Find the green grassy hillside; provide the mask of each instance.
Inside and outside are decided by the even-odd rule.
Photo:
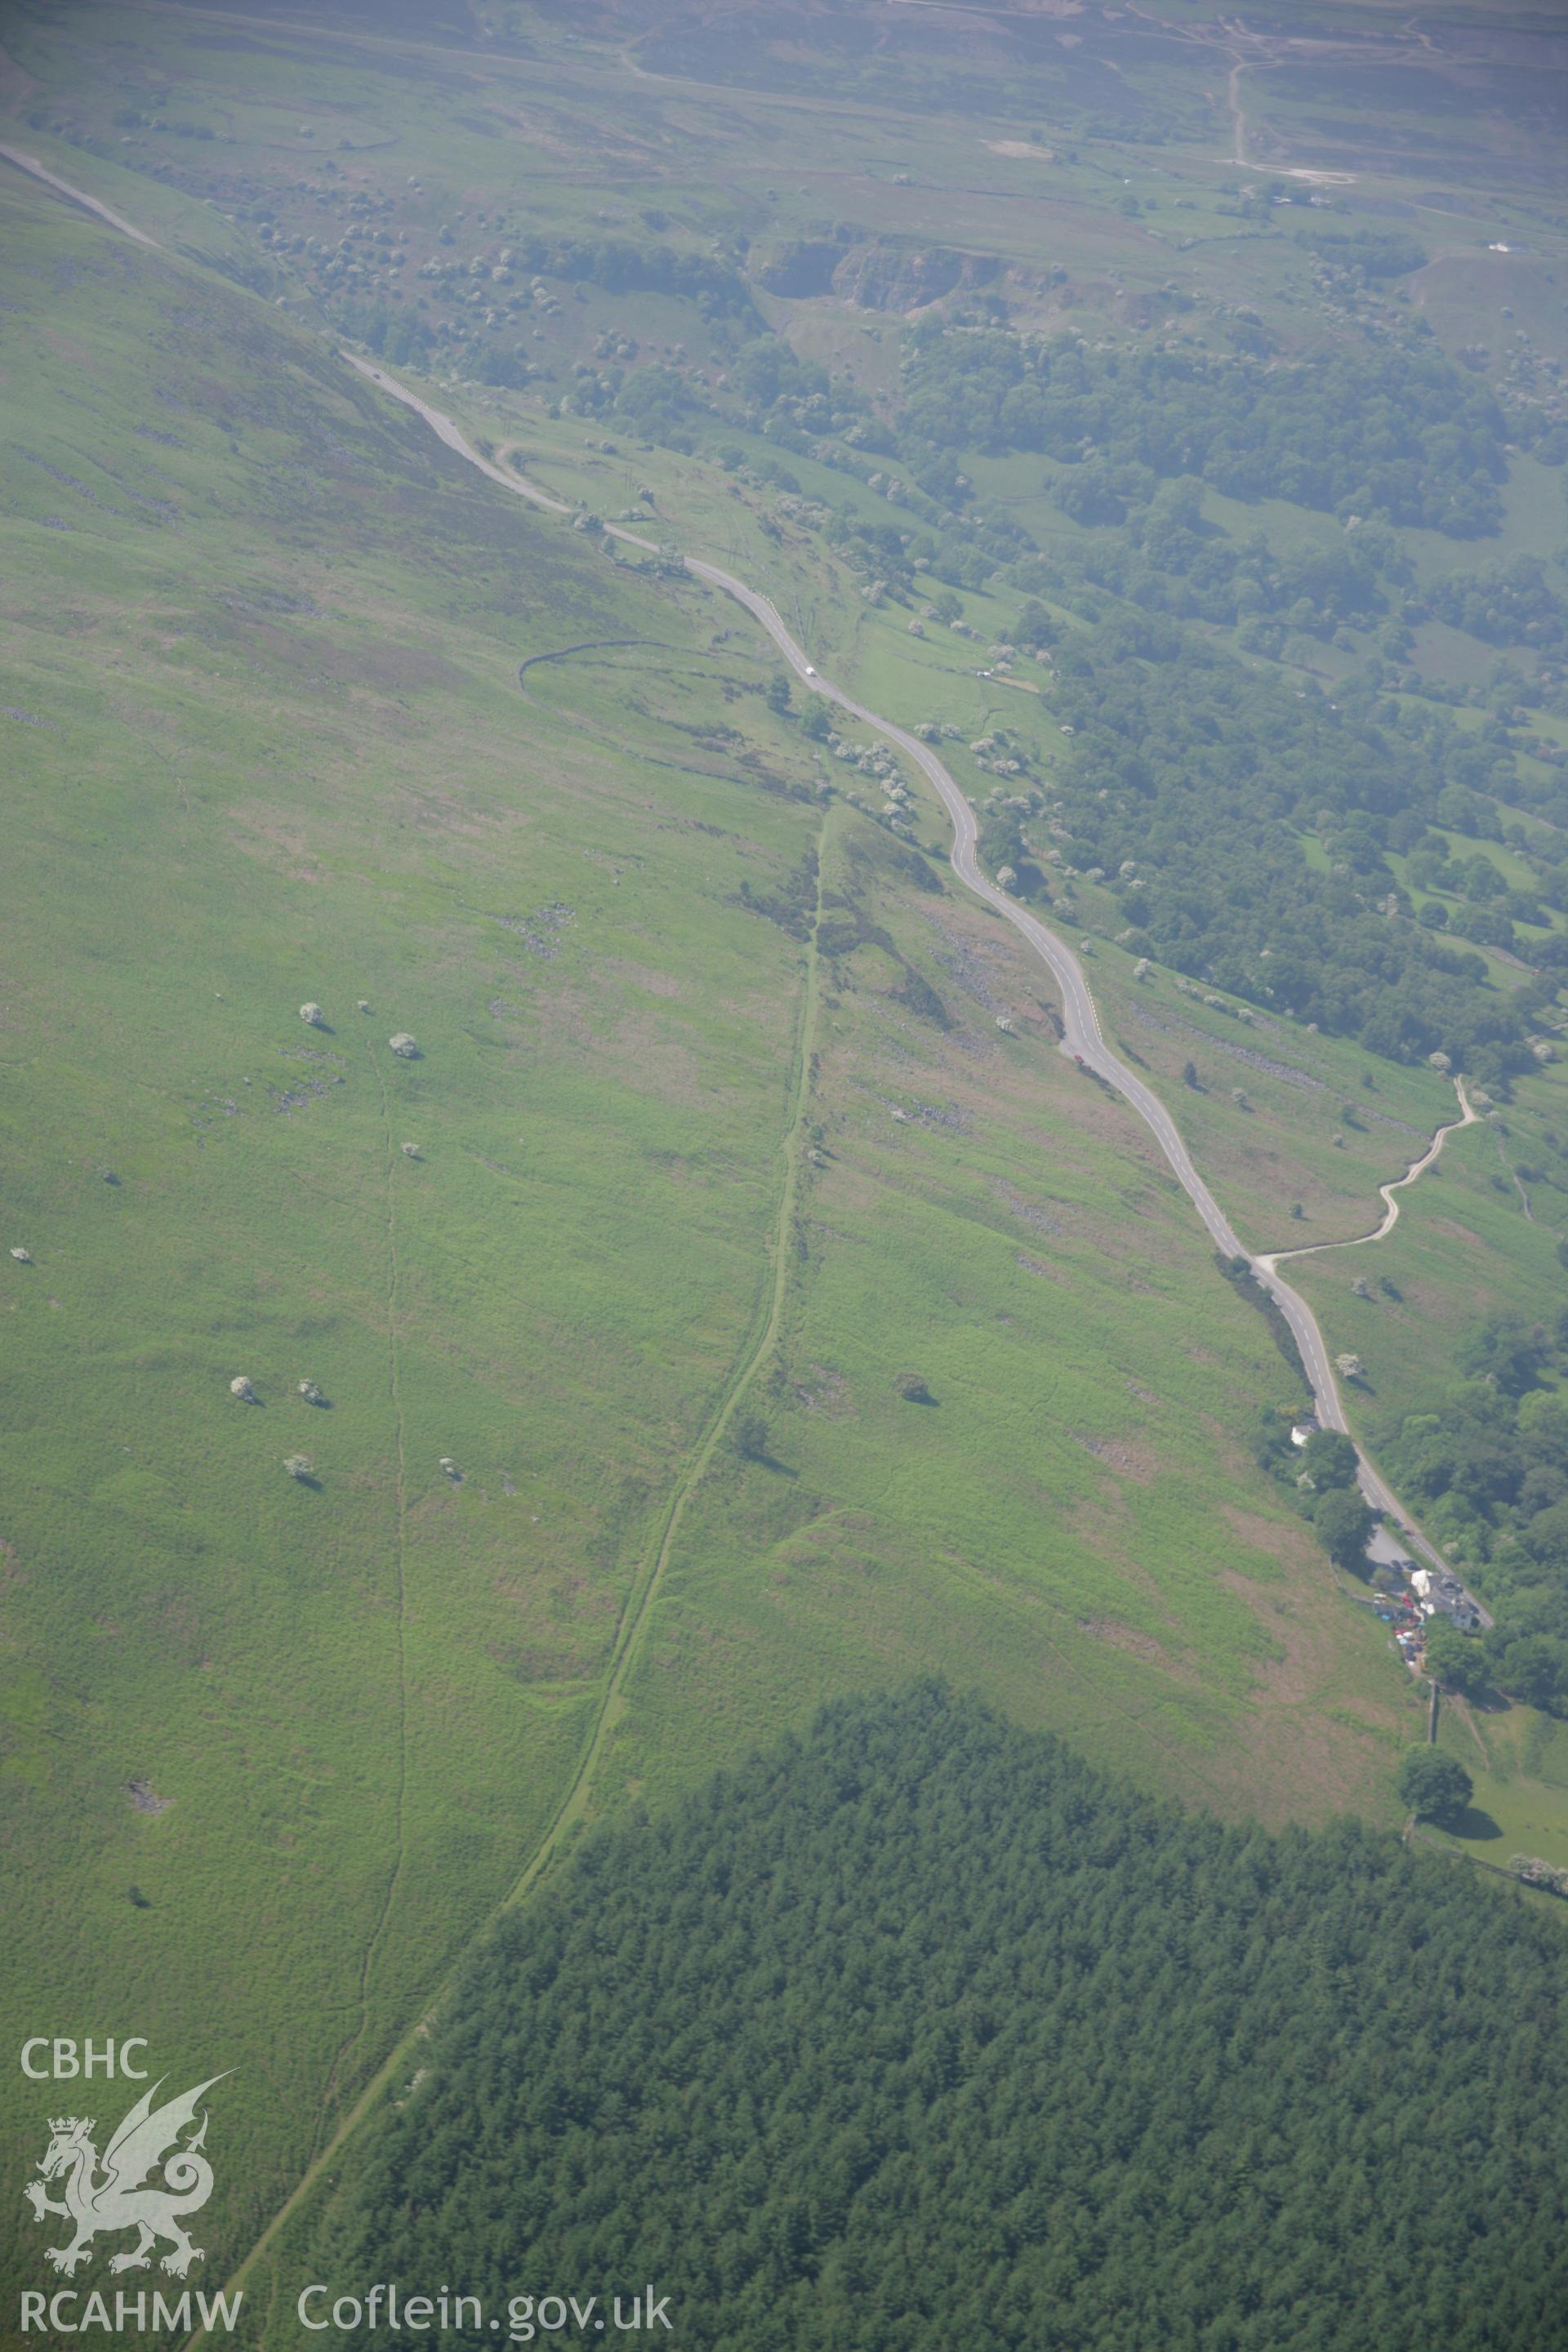
[[[14,1873],[13,1999],[85,2030],[113,1986],[174,2064],[211,2030],[250,2051],[236,2098],[269,2163],[301,2146],[528,1856],[573,1770],[672,1466],[694,1440],[749,1328],[763,1276],[790,1083],[799,949],[732,904],[740,880],[788,867],[817,820],[763,725],[754,775],[728,756],[615,752],[517,688],[518,658],[581,637],[662,641],[712,711],[762,712],[743,659],[714,665],[694,597],[640,590],[477,478],[257,303],[8,189],[12,277],[4,428],[23,496],[10,537],[9,1097],[5,1264],[7,1673]],[[198,1919],[205,2000],[193,2014],[184,1954]]]
[[[1258,803],[1287,931],[1319,888],[1398,959],[1441,935],[1506,1039],[1487,1123],[1456,1139],[1378,1249],[1300,1264],[1331,1344],[1367,1366],[1347,1402],[1374,1452],[1447,1402],[1476,1324],[1556,1307],[1568,1173],[1554,996],[1568,887],[1560,383],[1549,278],[1568,250],[1548,202],[1525,17],[1493,113],[1436,172],[1460,59],[1389,80],[1411,37],[1379,10],[1343,11],[1393,131],[1376,154],[1365,109],[1342,123],[1331,186],[1310,173],[1322,110],[1271,19],[1253,28],[1239,84],[1208,11],[963,32],[931,17],[738,24],[607,5],[578,24],[504,0],[436,12],[73,5],[12,16],[0,37],[0,135],[158,240],[137,243],[0,163],[0,443],[5,453],[5,1150],[0,1178],[0,1727],[15,1914],[5,2016],[64,2033],[144,2031],[167,2072],[230,2065],[211,2276],[249,2245],[496,1910],[599,1812],[677,1793],[832,1697],[939,1667],[1149,1787],[1271,1822],[1388,1811],[1417,1694],[1246,1437],[1260,1408],[1302,1402],[1265,1325],[1227,1286],[1145,1130],[1059,1055],[1040,968],[946,876],[944,817],[917,777],[892,828],[864,729],[830,744],[748,617],[668,558],[700,551],[765,589],[826,671],[903,723],[934,728],[995,849],[1010,824],[1089,971],[1108,1034],[1162,1091],[1248,1247],[1356,1235],[1455,1099],[1426,1039],[1384,1053],[1271,995],[1243,877],[1203,869],[1216,802],[1150,807],[1164,882],[1213,885],[1149,957],[1100,824],[1200,671],[1252,688]],[[941,402],[974,354],[1035,377],[1064,335],[1135,378],[1166,356],[1248,414],[1303,364],[1415,366],[1467,431],[1462,530],[1443,506],[1443,424],[1371,520],[1293,474],[1282,426],[1247,480],[1145,466],[1173,377],[1106,414],[1112,458]],[[1489,1705],[1444,1720],[1494,1818],[1555,1855],[1568,1834],[1552,1717]],[[646,562],[506,495],[342,362],[373,351],[503,463],[667,551]],[[1110,683],[1146,675],[1154,720],[1128,753],[1068,718],[1071,659],[1087,644]],[[1331,768],[1341,697],[1390,749],[1381,835],[1346,822]],[[12,2198],[38,2104],[17,2084],[0,2186]],[[1439,1508],[1436,1531],[1474,1566],[1497,1535]],[[1319,761],[1328,792],[1281,815],[1270,793]]]
[[[1000,929],[825,786],[829,764],[762,696],[772,667],[735,610],[689,583],[639,579],[482,480],[302,331],[197,264],[144,250],[23,184],[7,184],[4,436],[12,462],[7,1097],[5,1314],[5,1764],[13,1895],[8,2014],[79,2034],[122,2017],[170,2073],[230,2064],[213,2265],[239,2251],[538,1848],[601,1734],[577,1808],[671,1789],[834,1693],[941,1663],[1153,1781],[1278,1817],[1379,1804],[1404,1726],[1398,1683],[1232,1434],[1258,1391],[1290,1388],[1263,1330],[1215,1279],[1194,1224],[1133,1123],[1059,1061],[1037,982]],[[32,2095],[16,2104],[13,2164],[31,2161]],[[820,855],[825,931],[798,883]]]

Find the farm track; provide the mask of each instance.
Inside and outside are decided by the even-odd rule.
[[[1231,63],[1226,81],[1227,105],[1233,126],[1234,137],[1234,152],[1232,160],[1237,167],[1248,168],[1245,147],[1246,120],[1240,99],[1240,79],[1245,68],[1241,59]]]
[[[367,1048],[379,1087],[385,1158],[386,1305],[387,1380],[395,1444],[394,1537],[395,1619],[394,1632],[396,1688],[397,1772],[394,1812],[393,1857],[384,1896],[363,1957],[359,1990],[360,2022],[338,2050],[322,2099],[317,2136],[335,2094],[340,2072],[362,2042],[369,2025],[371,1984],[375,1959],[394,1910],[406,1857],[405,1822],[407,1789],[406,1496],[405,1422],[401,1389],[398,1322],[399,1284],[395,1184],[396,1163],[384,1071],[373,1048]]]
[[[1479,1121],[1479,1117],[1466,1094],[1462,1078],[1456,1078],[1454,1083],[1463,1116],[1438,1128],[1427,1150],[1399,1178],[1377,1187],[1385,1205],[1385,1213],[1377,1227],[1364,1234],[1262,1255],[1254,1263],[1272,1270],[1284,1262],[1364,1245],[1384,1239],[1399,1219],[1400,1206],[1394,1194],[1414,1184],[1438,1158],[1447,1137]]]

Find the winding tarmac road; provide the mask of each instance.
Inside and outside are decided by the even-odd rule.
[[[930,746],[819,675],[767,597],[714,564],[687,556],[686,570],[740,603],[757,620],[797,675],[821,695],[898,746],[925,775],[952,819],[954,836],[949,860],[960,882],[1016,929],[1058,982],[1063,1008],[1062,1048],[1122,1095],[1149,1129],[1219,1251],[1228,1257],[1246,1256],[1256,1278],[1273,1296],[1296,1339],[1322,1426],[1350,1434],[1325,1340],[1310,1308],[1277,1272],[1279,1259],[1308,1253],[1247,1254],[1197,1171],[1168,1111],[1156,1095],[1106,1045],[1080,961],[1063,941],[984,876],[976,857],[976,819],[965,794]],[[525,478],[503,469],[474,448],[453,420],[374,363],[345,351],[340,356],[362,376],[421,417],[448,448],[510,493],[559,515],[574,509]],[[85,192],[62,180],[35,157],[10,146],[0,146],[0,156],[145,247],[157,242]],[[1447,1566],[1359,1446],[1359,1485],[1372,1507],[1389,1519],[1436,1566]],[[655,553],[657,543],[618,526],[605,524],[606,535]],[[1399,1183],[1408,1183],[1435,1158],[1447,1131],[1442,1129],[1426,1156]],[[1373,1538],[1373,1556],[1389,1557],[1397,1548],[1382,1536]],[[1389,1186],[1382,1189],[1391,1213],[1379,1232],[1385,1232],[1398,1215]]]
[[[925,775],[951,818],[954,834],[949,862],[963,885],[1010,924],[1051,972],[1060,989],[1063,1016],[1062,1049],[1121,1094],[1150,1130],[1220,1254],[1246,1258],[1255,1277],[1278,1304],[1300,1351],[1321,1426],[1351,1435],[1322,1330],[1307,1303],[1278,1273],[1278,1259],[1303,1253],[1248,1254],[1195,1167],[1170,1112],[1152,1090],[1106,1045],[1081,962],[1065,942],[983,873],[976,854],[977,824],[972,803],[931,746],[818,674],[767,596],[708,561],[687,556],[687,572],[731,597],[753,615],[802,682],[897,746]],[[344,351],[342,358],[370,382],[420,415],[445,445],[510,492],[557,514],[574,513],[574,507],[487,459],[471,446],[454,421],[372,362]],[[1439,1568],[1449,1568],[1358,1444],[1359,1485],[1371,1508],[1396,1525],[1409,1543]],[[1399,1213],[1388,1194],[1413,1181],[1436,1157],[1452,1127],[1440,1129],[1426,1155],[1395,1184],[1382,1189],[1391,1213],[1372,1240],[1389,1229]],[[657,551],[656,542],[608,523],[605,533],[645,551]],[[1398,1558],[1402,1547],[1380,1532],[1370,1548],[1373,1559]],[[1453,1126],[1467,1126],[1477,1116],[1460,1091],[1466,1116]]]
[[[142,246],[155,251],[164,250],[157,241],[96,198],[58,177],[37,158],[6,142],[0,142],[0,157],[101,219],[104,223]]]

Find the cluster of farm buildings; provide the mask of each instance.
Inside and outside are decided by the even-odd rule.
[[[1479,1608],[1458,1577],[1442,1567],[1419,1565],[1401,1554],[1378,1563],[1398,1580],[1398,1591],[1383,1594],[1376,1605],[1378,1616],[1394,1626],[1395,1639],[1406,1664],[1415,1672],[1423,1667],[1426,1633],[1431,1622],[1443,1620],[1465,1633],[1480,1630],[1484,1622]],[[1320,1424],[1310,1415],[1291,1428],[1292,1444],[1303,1447]]]

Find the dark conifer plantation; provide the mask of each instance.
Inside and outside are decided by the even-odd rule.
[[[508,2294],[668,2294],[676,2345],[762,2352],[1069,2347],[1080,2352],[1549,2352],[1568,2343],[1568,1951],[1561,1918],[1354,1823],[1277,1838],[1189,1817],[1096,1775],[1060,1747],[930,1686],[829,1709],[808,1735],[723,1776],[667,1818],[600,1834],[529,1913],[510,1919],[478,1961],[414,2094],[385,2116],[313,2259],[341,2290],[378,2280],[445,2281],[501,2310]]]

